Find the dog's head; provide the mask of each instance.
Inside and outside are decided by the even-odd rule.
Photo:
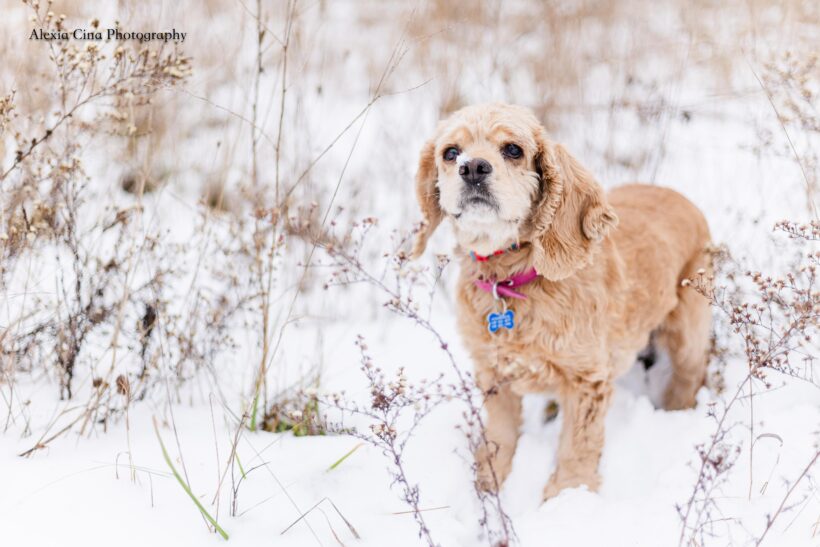
[[[425,218],[413,250],[414,257],[421,255],[430,236],[445,216],[451,219],[458,242],[463,247],[486,255],[515,243],[531,242],[533,248],[533,264],[542,276],[555,280],[565,278],[588,262],[595,247],[617,223],[617,217],[607,203],[601,188],[591,175],[560,145],[550,141],[541,125],[530,111],[522,107],[503,104],[467,106],[440,123],[433,138],[423,146],[416,179],[417,196]]]

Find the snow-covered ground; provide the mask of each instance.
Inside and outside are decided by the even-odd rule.
[[[406,231],[419,217],[412,182],[418,151],[442,113],[454,105],[501,100],[532,106],[558,141],[563,142],[610,188],[622,181],[639,180],[672,186],[704,210],[717,243],[726,245],[743,266],[781,274],[794,252],[771,228],[777,219],[811,219],[805,186],[818,168],[807,160],[802,171],[792,155],[809,157],[817,147],[817,134],[788,123],[791,145],[758,78],[765,62],[790,49],[800,53],[816,21],[803,13],[767,6],[690,7],[637,2],[589,16],[571,3],[551,9],[523,1],[448,8],[445,2],[298,2],[282,136],[281,178],[285,189],[332,143],[295,194],[301,204],[315,201],[343,226],[352,220],[376,216],[362,255],[366,268],[381,273],[393,230]],[[60,400],[59,374],[47,354],[15,370],[14,357],[0,359],[0,546],[221,544],[166,463],[154,427],[194,495],[237,545],[420,545],[416,523],[380,450],[348,435],[307,436],[237,429],[238,418],[248,407],[262,350],[257,308],[249,305],[227,326],[232,343],[219,346],[207,364],[180,372],[161,364],[149,394],[110,421],[50,438],[84,410],[93,379],[112,369],[134,375],[140,370],[139,349],[128,333],[112,357],[109,329],[90,336],[74,377],[78,388],[72,400]],[[180,274],[164,288],[169,322],[195,325],[196,295],[217,299],[230,273],[242,279],[250,265],[237,249],[236,225],[198,203],[205,188],[218,179],[233,214],[251,218],[238,189],[250,180],[250,127],[254,90],[256,4],[213,1],[164,4],[155,16],[135,5],[66,7],[79,25],[93,17],[161,30],[174,26],[190,32],[183,49],[194,58],[192,78],[154,98],[158,114],[169,117],[147,157],[165,177],[160,189],[144,196],[142,220],[126,232],[140,241],[155,233],[157,243],[134,268],[134,288],[155,270],[173,266]],[[681,507],[692,494],[700,461],[696,446],[709,441],[722,408],[746,377],[747,365],[727,332],[719,332],[733,352],[722,375],[726,390],[701,389],[696,409],[667,413],[652,404],[666,371],[663,361],[647,374],[638,366],[620,382],[608,417],[599,493],[570,489],[543,504],[541,491],[553,467],[560,420],[544,420],[545,398],[527,397],[523,433],[501,500],[521,545],[667,546],[681,544]],[[329,268],[302,269],[310,248],[293,236],[277,256],[271,322],[282,337],[266,381],[270,400],[289,386],[312,386],[318,372],[319,390],[367,404],[369,392],[355,340],[363,335],[374,362],[390,374],[404,366],[410,383],[454,373],[432,333],[382,307],[387,296],[367,285],[321,287],[331,278]],[[715,496],[706,545],[752,545],[816,451],[820,429],[820,390],[812,383],[770,373],[772,388],[732,406],[726,443],[741,451]],[[425,417],[406,447],[407,480],[419,487],[424,518],[439,545],[483,545],[469,453],[460,426],[463,403],[451,400]],[[58,301],[73,272],[48,247],[36,247],[16,261],[0,296],[0,334],[19,332],[25,314]],[[114,182],[128,169],[114,138],[100,132],[82,139],[89,181],[81,223],[88,228],[93,251],[104,257],[118,244],[94,226],[136,201]],[[259,96],[259,176],[272,195],[281,88],[281,51],[287,2],[264,8],[268,31]],[[16,87],[21,107],[35,112],[37,91],[25,83],[49,81],[28,65],[48,67],[46,45],[27,41],[28,8],[10,0],[4,4],[0,96]],[[799,483],[763,544],[782,546],[820,545],[820,493],[817,467]],[[472,366],[454,330],[453,265],[446,267],[431,307],[431,322],[447,343],[462,371]],[[419,267],[434,265],[435,253],[451,253],[452,241],[445,228],[437,233]],[[3,171],[13,158],[8,136],[0,155]],[[149,349],[174,357],[169,338]],[[137,324],[140,310],[128,307],[123,325]],[[228,465],[236,438],[240,465]],[[359,117],[378,89],[384,94]],[[44,447],[25,457],[18,456],[42,441]],[[763,24],[780,25],[773,35],[761,29]],[[693,25],[698,8],[705,20]]]
[[[560,419],[544,424],[544,398],[532,396],[526,400],[524,432],[502,497],[522,545],[677,545],[680,521],[674,505],[684,502],[691,493],[697,460],[694,444],[709,439],[714,423],[706,417],[707,404],[716,396],[703,389],[697,410],[668,412],[654,408],[639,372],[620,385],[607,420],[607,439],[601,463],[603,482],[599,493],[571,489],[544,504],[540,494],[553,466]],[[222,543],[221,537],[209,533],[193,504],[169,472],[152,427],[152,411],[136,405],[129,418],[129,429],[120,426],[90,439],[65,436],[28,460],[15,456],[32,445],[32,437],[18,438],[8,431],[2,438],[0,515],[8,545],[105,545],[114,540],[123,545],[197,545]],[[227,517],[232,496],[229,476],[220,495],[219,521],[235,545],[335,545],[334,533],[346,545],[418,545],[415,522],[391,485],[385,457],[374,447],[362,446],[333,470],[327,469],[360,441],[346,436],[308,437],[246,432],[237,448],[245,472],[259,465],[239,486],[237,517]],[[765,418],[757,433],[777,433],[783,442],[765,438],[755,448],[753,501],[747,501],[749,482],[748,454],[744,451],[720,493],[722,513],[716,543],[742,545],[763,530],[767,513],[777,506],[785,493],[784,477],[791,479],[812,454],[816,427],[820,420],[816,387],[797,385],[756,396],[755,413]],[[442,545],[479,545],[472,480],[462,435],[453,429],[460,420],[461,405],[452,402],[428,416],[412,442],[407,458],[409,478],[419,483],[426,515],[435,539]],[[214,515],[213,497],[230,450],[235,426],[216,401],[173,406],[180,451],[168,427],[160,430],[178,468],[184,463],[193,491]],[[351,342],[356,333],[369,333],[372,353],[385,366],[406,365],[414,376],[433,375],[447,366],[430,347],[424,333],[408,325],[388,329],[370,322],[332,329],[326,336],[334,360],[325,377],[329,386],[349,388],[364,401],[368,395],[355,371],[356,349]],[[819,506],[816,494],[786,516],[772,545],[817,545],[814,528]],[[43,423],[64,407],[41,391],[34,423]],[[327,501],[285,534],[279,535],[305,511],[325,499],[332,501],[363,539],[357,541]],[[728,385],[743,379],[742,363],[734,363],[727,373]],[[737,427],[732,440],[748,442],[748,430]],[[747,421],[748,406],[737,408],[732,420]]]

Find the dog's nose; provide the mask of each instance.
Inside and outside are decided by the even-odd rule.
[[[487,161],[480,158],[473,158],[459,166],[459,173],[466,184],[477,185],[482,183],[492,171],[492,165]]]

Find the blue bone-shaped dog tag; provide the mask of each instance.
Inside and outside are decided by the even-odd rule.
[[[493,312],[489,313],[487,317],[488,325],[488,329],[490,333],[494,333],[503,328],[510,330],[514,329],[514,313],[512,310],[508,310],[501,314]]]

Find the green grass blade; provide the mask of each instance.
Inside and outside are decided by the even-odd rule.
[[[358,449],[365,443],[359,443],[335,462],[327,469],[328,472],[333,470],[339,466],[342,463]]]
[[[247,475],[240,461],[238,453],[235,453],[235,457],[243,479],[247,477]]]
[[[258,400],[259,396],[258,391],[254,397],[252,404],[252,409],[250,422],[249,427],[250,431],[256,431],[257,426],[256,422],[258,409]]]
[[[165,460],[177,480],[183,489],[188,495],[206,519],[213,525],[216,530],[225,540],[229,540],[229,536],[224,529],[222,529],[213,517],[208,512],[192,492],[189,487],[182,478],[174,466],[163,442],[157,427],[156,419],[154,419],[154,428]]]

